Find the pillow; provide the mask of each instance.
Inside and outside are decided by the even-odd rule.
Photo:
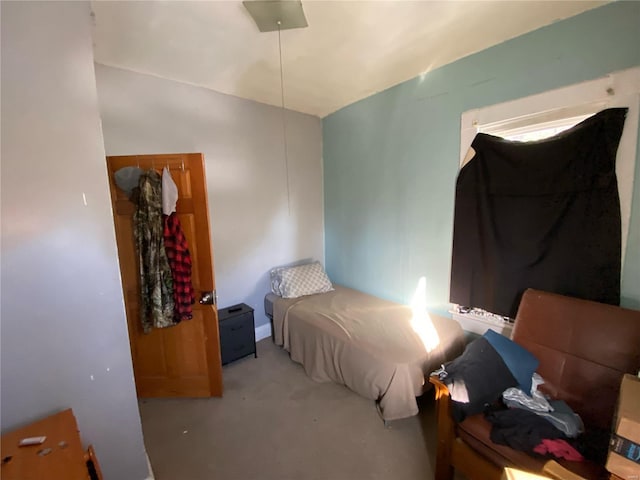
[[[282,292],[280,286],[282,280],[281,277],[282,271],[285,270],[285,267],[278,267],[280,268],[275,268],[270,271],[270,277],[271,289],[273,293],[281,297],[282,297]]]
[[[271,281],[272,291],[276,294],[284,298],[296,298],[302,296],[331,291],[333,287],[322,266],[319,262],[314,262],[308,264],[291,267],[282,267],[271,270]]]
[[[468,416],[480,413],[484,410],[485,405],[495,403],[501,396],[503,391],[511,387],[515,387],[518,383],[499,354],[485,337],[479,337],[467,345],[462,355],[445,365],[446,377],[442,380],[448,387],[451,393],[452,407],[452,416],[458,423]],[[454,396],[453,391],[462,393]]]
[[[492,330],[488,330],[483,336],[493,347],[498,352],[516,380],[518,381],[519,388],[524,391],[527,395],[531,395],[532,378],[533,374],[537,368],[539,363],[538,359],[527,350],[508,338]]]

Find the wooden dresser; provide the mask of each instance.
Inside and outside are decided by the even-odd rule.
[[[0,469],[0,477],[5,480],[102,480],[101,472],[92,447],[84,452],[76,420],[71,409],[68,409],[5,434],[1,438],[1,449],[2,463]],[[46,436],[46,440],[42,444],[26,446],[19,446],[19,442],[24,438]]]

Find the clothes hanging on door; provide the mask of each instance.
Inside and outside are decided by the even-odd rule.
[[[177,187],[168,168],[164,167],[162,177],[162,203],[164,227],[164,244],[172,274],[174,289],[175,318],[176,322],[192,318],[192,305],[195,301],[194,291],[191,279],[192,263],[187,240],[176,212],[176,206],[179,195]]]
[[[619,304],[621,260],[621,218],[615,166],[616,153],[622,132],[627,108],[616,108],[602,111],[568,130],[550,138],[534,142],[514,142],[484,134],[478,134],[471,145],[476,155],[461,170],[458,176],[456,190],[450,301],[460,305],[480,308],[502,315],[514,317],[522,294],[529,287],[611,304]]]
[[[191,279],[192,267],[192,263],[187,241],[176,213],[164,217],[164,240],[165,248],[172,274],[174,290],[175,321],[180,322],[180,321],[192,318],[192,305],[195,301],[195,297]]]
[[[155,170],[151,169],[142,173],[139,180],[139,191],[135,200],[137,204],[133,217],[134,235],[139,258],[140,278],[140,316],[144,332],[148,333],[154,328],[162,328],[175,325],[174,308],[173,279],[164,244],[162,209],[161,177]]]

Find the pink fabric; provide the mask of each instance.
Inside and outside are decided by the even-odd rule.
[[[534,452],[538,453],[542,455],[551,454],[558,458],[563,458],[567,460],[579,462],[584,460],[584,457],[572,446],[564,440],[560,439],[543,439],[541,443],[534,448]]]

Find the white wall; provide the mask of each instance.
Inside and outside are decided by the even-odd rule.
[[[281,109],[177,82],[96,64],[97,87],[107,155],[191,152],[203,152],[205,157],[216,279],[220,308],[244,301],[256,310],[256,327],[267,323],[263,306],[264,295],[269,291],[268,272],[271,267],[308,258],[324,261],[321,124],[318,117],[287,111],[287,130],[290,197],[290,213],[287,198],[287,185],[283,145]]]
[[[1,255],[1,425],[4,432],[65,408],[73,407],[85,445],[93,443],[107,479],[144,479],[148,473],[134,383],[120,281],[94,75],[89,6],[88,2],[1,2],[1,98],[2,102]]]

